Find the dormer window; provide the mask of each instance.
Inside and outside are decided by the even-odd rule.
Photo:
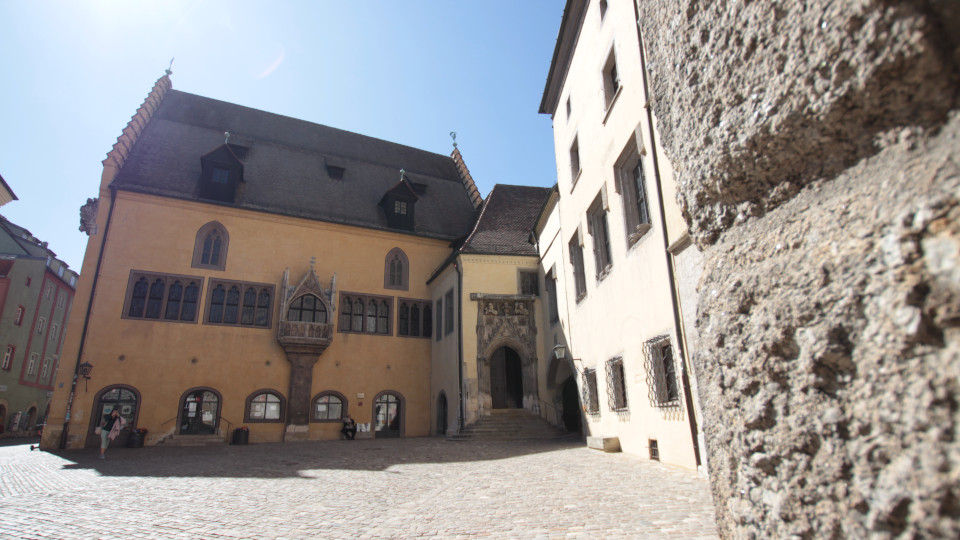
[[[413,183],[403,176],[405,174],[402,170],[401,180],[395,186],[385,193],[380,202],[381,207],[385,215],[387,228],[395,229],[414,230],[415,224],[414,208],[418,197]]]
[[[224,144],[201,158],[202,170],[202,175],[199,188],[199,198],[229,203],[236,203],[242,194],[241,186],[243,181],[243,160],[248,152],[247,148],[232,144]]]
[[[330,179],[335,180],[341,180],[344,178],[345,168],[337,166],[327,165],[327,172]]]

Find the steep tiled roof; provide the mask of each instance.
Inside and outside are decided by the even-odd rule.
[[[529,240],[541,207],[551,191],[550,188],[498,184],[492,189],[483,206],[474,228],[463,245],[461,253],[501,254],[506,255],[537,255],[537,249]]]
[[[249,148],[243,159],[243,195],[234,206],[248,209],[387,230],[385,218],[378,204],[384,194],[399,182],[401,169],[406,170],[406,179],[418,188],[413,234],[452,240],[465,234],[474,220],[474,208],[453,158],[325,126],[169,89],[130,151],[114,183],[116,188],[184,199],[196,199],[202,171],[200,158],[224,143],[224,132],[230,132],[230,144]],[[328,174],[327,165],[346,169],[342,179],[333,179]]]

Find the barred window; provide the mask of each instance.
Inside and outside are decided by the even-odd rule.
[[[269,284],[238,282],[230,282],[219,280],[210,280],[209,288],[205,324],[221,324],[225,325],[268,328],[271,324],[271,300],[274,294],[275,285]]]
[[[172,322],[197,322],[197,304],[203,280],[202,277],[147,273],[138,271],[132,271],[129,280],[122,318],[145,319]]]
[[[606,376],[608,399],[608,405],[611,411],[625,411],[628,409],[626,388],[625,381],[625,371],[622,357],[618,357],[607,361],[606,366]]]
[[[586,412],[590,414],[595,414],[599,413],[599,401],[597,385],[596,369],[586,369],[583,373],[583,385],[582,389],[583,397],[583,402],[586,408]]]
[[[341,314],[338,331],[344,333],[364,333],[380,335],[390,334],[392,330],[391,315],[393,304],[393,298],[389,297],[366,295],[347,292],[340,293]]]
[[[407,299],[399,298],[398,315],[398,336],[421,337],[430,338],[432,333],[432,309],[429,301]]]
[[[651,403],[655,406],[661,407],[679,405],[679,388],[677,380],[673,351],[669,336],[660,336],[645,343],[645,366]]]

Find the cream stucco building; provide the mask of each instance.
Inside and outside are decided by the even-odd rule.
[[[567,345],[567,357],[578,375],[587,432],[595,446],[613,448],[690,468],[704,465],[694,373],[689,370],[688,353],[692,340],[684,332],[695,314],[695,282],[700,258],[686,236],[686,229],[674,197],[674,181],[669,163],[660,151],[650,110],[634,2],[569,0],[566,7],[540,110],[552,116],[558,169],[556,204],[549,207],[538,223],[537,237],[544,275],[559,294],[555,343]]]

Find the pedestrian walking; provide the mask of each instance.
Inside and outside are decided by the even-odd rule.
[[[346,439],[350,440],[354,440],[357,430],[357,426],[355,421],[348,415],[343,421],[343,428],[341,429],[341,433]]]
[[[120,431],[127,422],[120,416],[118,409],[113,409],[109,417],[101,423],[99,434],[101,438],[100,453],[99,459],[105,459],[104,455],[110,441],[114,440],[118,436]]]

